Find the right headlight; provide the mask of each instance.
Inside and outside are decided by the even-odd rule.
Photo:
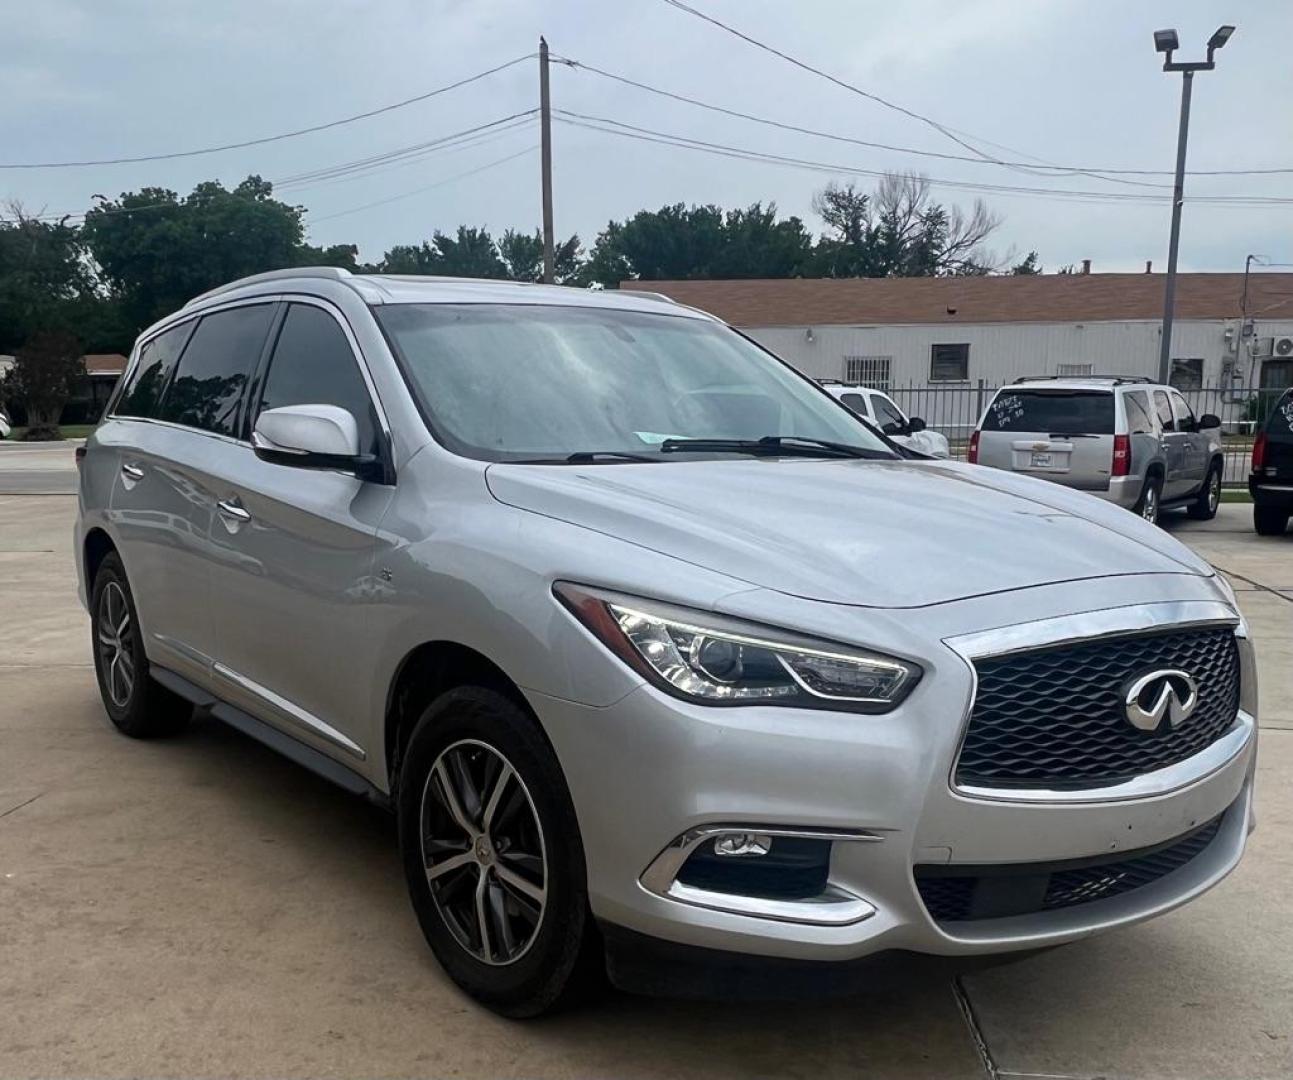
[[[780,704],[797,707],[879,713],[894,709],[910,692],[923,674],[919,665],[850,646],[833,644],[723,616],[558,581],[553,592],[578,619],[615,654],[662,689],[683,699],[710,705]]]

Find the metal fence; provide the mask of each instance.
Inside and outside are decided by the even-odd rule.
[[[1283,392],[1281,388],[1247,387],[1228,385],[1180,390],[1198,417],[1208,412],[1220,417],[1226,462],[1223,478],[1227,486],[1243,486],[1246,481],[1254,436]],[[940,385],[927,383],[882,387],[908,416],[922,418],[930,428],[942,432],[948,439],[953,457],[964,460],[967,454],[969,438],[999,387],[981,379],[975,384]]]

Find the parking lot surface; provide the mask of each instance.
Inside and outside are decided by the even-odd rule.
[[[30,455],[0,448],[0,1077],[103,1076],[812,1077],[1201,1077],[1242,1080],[1293,1076],[1293,657],[1293,538],[1257,538],[1246,506],[1225,506],[1212,524],[1174,517],[1167,526],[1230,575],[1257,642],[1261,675],[1262,742],[1257,829],[1240,870],[1200,901],[1154,922],[1009,963],[967,969],[914,957],[881,958],[870,991],[845,1000],[787,1005],[658,1001],[613,994],[576,1013],[524,1024],[500,1020],[456,992],[427,952],[405,896],[390,819],[215,722],[199,720],[181,739],[135,743],[112,732],[99,703],[90,660],[88,621],[77,603],[70,548],[74,497],[24,494],[74,481],[68,446]]]

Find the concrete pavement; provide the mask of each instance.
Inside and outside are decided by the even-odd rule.
[[[1146,1077],[1273,1078],[1293,1075],[1293,792],[1293,714],[1288,703],[1293,662],[1293,538],[1258,540],[1248,525],[1248,508],[1227,506],[1215,524],[1171,522],[1173,531],[1233,573],[1260,649],[1264,727],[1256,835],[1246,861],[1231,879],[1195,904],[1155,922],[1004,965],[970,971],[901,956],[877,965],[875,991],[844,1001],[788,1006],[654,1001],[617,995],[573,1015],[523,1025],[500,1020],[457,993],[425,949],[405,895],[388,818],[218,724],[202,721],[173,742],[134,743],[115,734],[104,719],[90,665],[88,622],[76,601],[69,548],[73,498],[0,497],[0,1076],[677,1076]]]

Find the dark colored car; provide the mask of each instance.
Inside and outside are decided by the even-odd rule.
[[[1284,535],[1293,510],[1293,388],[1286,390],[1267,418],[1262,430],[1258,432],[1253,449],[1249,487],[1254,503],[1254,528],[1259,535]]]

